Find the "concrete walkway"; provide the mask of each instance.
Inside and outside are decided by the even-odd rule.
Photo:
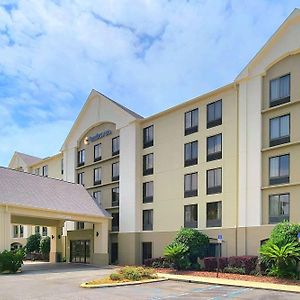
[[[172,280],[188,282],[195,283],[204,283],[221,285],[232,286],[260,289],[269,290],[281,291],[288,292],[300,293],[300,281],[298,286],[294,285],[288,285],[259,282],[247,281],[237,280],[218,278],[206,277],[192,276],[182,275],[178,275],[163,273],[158,273],[158,277],[168,278],[168,279]]]

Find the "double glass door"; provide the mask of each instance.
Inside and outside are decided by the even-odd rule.
[[[75,241],[70,241],[70,249],[71,253],[70,254],[71,262],[76,263],[90,263],[90,240],[73,240]]]

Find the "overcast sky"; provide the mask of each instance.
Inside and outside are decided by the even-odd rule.
[[[42,157],[52,155],[58,152],[75,119],[89,94],[93,88],[144,116],[148,116],[196,96],[231,82],[296,6],[300,7],[300,1],[258,0],[235,0],[231,1],[211,0],[170,1],[156,0],[52,0],[36,0],[12,1],[0,0],[0,165],[6,166],[15,150]]]

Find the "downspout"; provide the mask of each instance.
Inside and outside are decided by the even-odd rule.
[[[237,127],[236,131],[237,137],[236,151],[237,157],[236,172],[237,180],[236,199],[236,213],[235,232],[235,251],[236,257],[238,254],[238,231],[239,211],[239,186],[240,188],[239,181],[240,183],[239,176],[239,86],[240,85],[236,84],[236,88],[237,106]]]

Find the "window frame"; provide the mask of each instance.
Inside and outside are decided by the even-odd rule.
[[[44,165],[43,167],[42,165],[42,176],[44,177],[48,177],[48,165]]]
[[[290,141],[291,129],[291,117],[290,113],[288,113],[286,114],[274,117],[269,119],[269,146],[271,147],[282,144],[291,142]],[[289,121],[289,134],[285,136],[281,136],[277,138],[271,139],[271,132],[272,130],[271,125],[272,121],[279,119],[279,130],[280,132],[281,118],[287,117],[288,115]]]
[[[184,198],[194,197],[198,196],[198,172],[191,172],[193,173],[184,174]],[[192,189],[186,190],[186,178],[189,176],[191,176],[190,183],[190,188]],[[194,174],[196,177],[196,189],[193,189],[193,178]]]
[[[207,129],[221,125],[222,125],[223,119],[223,103],[222,99],[219,99],[219,100],[209,103],[208,103],[206,107]],[[214,116],[215,114],[215,105],[217,105],[217,103],[220,103],[221,107],[221,117],[217,119],[216,120],[215,115],[213,120],[209,121],[209,108],[213,106],[214,106]]]
[[[207,228],[216,227],[222,227],[222,205],[222,201],[214,201],[212,202],[207,202],[206,205],[206,226]],[[213,206],[211,205],[217,205],[217,210],[218,210],[219,210],[220,218],[214,219],[209,219],[208,216],[209,210],[209,206]],[[217,216],[218,215],[218,211],[217,212]]]
[[[273,107],[286,103],[290,102],[291,92],[291,73],[287,73],[287,74],[279,76],[270,80],[269,81],[269,107]],[[276,81],[274,80],[279,80],[279,81],[286,76],[289,76],[289,96],[278,98],[274,100],[271,100],[271,82]],[[279,87],[280,89],[280,85],[279,83]]]
[[[119,155],[120,149],[120,136],[119,136],[112,138],[112,149],[111,147],[112,151],[112,156],[114,156]],[[114,147],[114,141],[116,141],[117,139],[118,143],[117,141],[118,149],[115,150]]]
[[[80,167],[85,165],[85,149],[80,149],[82,150],[78,150],[77,155],[77,167]]]
[[[113,219],[112,220],[111,227],[111,231],[114,232],[118,232],[119,230],[119,224],[120,226],[119,217],[119,212],[113,212],[111,215]]]
[[[120,165],[119,160],[118,162],[112,163],[112,175],[111,180],[114,181],[119,181],[120,171]],[[114,167],[117,166],[116,169],[117,170],[117,174],[114,174]]]
[[[101,204],[101,191],[99,190],[95,190],[97,191],[93,191],[93,198],[98,205],[100,206]],[[96,198],[96,194],[100,195],[99,198],[98,200],[98,198],[97,196]]]
[[[150,125],[150,126],[143,128],[143,147],[144,149],[150,147],[152,147],[154,144],[154,125]],[[147,135],[149,130],[152,130],[152,140],[147,140]]]
[[[223,178],[223,172],[222,167],[215,167],[217,168],[208,169],[206,172],[206,194],[209,195],[222,193]],[[213,172],[212,171],[216,172],[217,170],[221,170],[221,176],[220,180],[221,184],[217,186],[209,187],[209,172]],[[215,178],[215,173],[214,176],[214,182],[216,181]]]
[[[195,165],[199,164],[198,163],[198,140],[196,140],[184,144],[184,167]],[[190,153],[189,153],[191,158],[189,159],[186,158],[186,149],[190,144]],[[192,148],[196,143],[196,158],[193,158],[193,148]]]
[[[153,181],[146,181],[148,182],[143,182],[143,203],[152,203],[153,201],[154,189],[154,185]],[[147,186],[148,184],[152,184],[152,194],[151,196],[147,196]]]
[[[142,223],[143,231],[153,231],[153,209],[144,209],[142,213],[143,217],[142,215]],[[149,212],[149,215],[147,217],[147,218],[149,222],[147,223],[145,223],[146,219],[146,213],[147,215]]]
[[[271,185],[286,184],[290,182],[290,153],[285,154],[277,155],[269,157],[269,185]],[[283,176],[271,177],[271,160],[277,158],[279,159],[279,168],[278,172],[280,173],[280,158],[286,156],[288,156],[288,174],[287,176]]]
[[[146,263],[144,262],[148,259],[152,259],[153,257],[153,243],[151,242],[142,242],[142,261],[144,265]],[[148,251],[149,250],[151,251]],[[149,255],[146,255],[147,254]]]
[[[93,171],[93,180],[94,186],[96,185],[100,185],[102,181],[102,171],[101,167],[96,167],[98,168],[94,168]],[[96,171],[99,171],[99,180],[96,180]]]
[[[143,176],[150,175],[152,175],[154,171],[154,153],[151,153],[143,155]],[[152,168],[146,168],[147,158],[148,156],[152,156]]]
[[[81,172],[77,174],[77,183],[83,185],[81,186],[85,186],[84,179],[84,172]]]
[[[184,228],[198,228],[199,215],[198,210],[198,204],[186,204],[188,205],[184,205]],[[196,212],[196,220],[189,220],[189,221],[186,219],[187,209],[191,209],[190,214],[191,219],[192,219],[193,213]],[[194,211],[193,212],[193,207],[196,210]]]
[[[184,126],[185,136],[193,133],[198,132],[199,122],[199,108],[195,108],[189,111],[185,112],[184,117]],[[188,113],[189,114],[191,114],[191,126],[189,127],[186,126],[187,120]],[[197,115],[197,125],[192,126],[195,115]]]
[[[116,207],[119,206],[119,196],[120,198],[119,186],[115,186],[117,187],[113,187],[111,190],[112,200],[112,204],[111,202],[112,207]],[[118,189],[118,192],[117,192],[113,190]],[[116,199],[116,194],[117,195],[118,195],[116,200],[115,197]]]
[[[269,195],[268,202],[269,207],[268,218],[268,223],[270,224],[274,224],[279,223],[285,220],[288,221],[290,221],[290,193],[282,193],[278,194],[273,194]],[[289,205],[288,210],[288,214],[286,219],[285,217],[286,215],[271,216],[271,198],[277,196],[278,196],[280,202],[280,197],[283,196],[288,196],[288,203]]]
[[[94,162],[100,161],[102,158],[102,144],[100,143],[98,143],[94,145]],[[99,147],[99,150],[100,156],[96,157],[96,147]]]
[[[223,147],[223,137],[222,133],[218,133],[220,134],[211,135],[213,136],[208,136],[207,139],[206,151],[207,162],[217,160],[222,159]],[[208,153],[209,147],[209,139],[214,139],[218,137],[219,135],[221,138],[221,150],[217,152],[212,153]],[[216,148],[216,143],[214,143],[214,148]]]

